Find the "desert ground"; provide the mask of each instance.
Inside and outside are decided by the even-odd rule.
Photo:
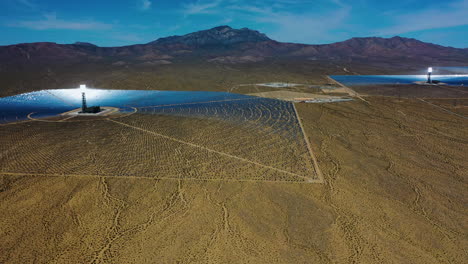
[[[43,105],[39,97],[23,95],[41,107],[35,112],[15,111],[17,97],[0,101],[0,264],[47,263],[127,264],[132,263],[351,263],[466,264],[468,257],[468,159],[468,88],[442,85],[367,85],[348,87],[329,78],[334,75],[421,75],[434,66],[434,75],[466,73],[468,49],[446,47],[409,38],[356,38],[330,44],[313,45],[275,41],[256,30],[220,26],[182,36],[171,36],[146,43],[119,47],[99,47],[89,43],[61,44],[45,42],[0,46],[0,97],[53,89],[74,89],[85,83],[88,88],[128,90],[195,91],[219,91],[251,95],[247,101],[207,102],[191,105],[149,106],[151,97],[137,102],[130,97],[119,106],[95,104],[89,96],[88,106],[121,107],[118,111],[99,116],[59,116],[43,118],[49,112],[71,111],[66,106]],[[6,12],[13,18],[18,10],[17,28],[36,22],[73,22],[73,17],[27,17],[34,12],[48,9],[35,1],[8,1]],[[134,27],[133,23],[83,21],[94,26],[104,25],[103,32],[118,33],[119,28],[133,30],[136,35],[163,34],[164,30]],[[69,29],[62,38],[60,28],[54,28],[52,33],[41,29],[40,40],[70,40],[73,36],[93,40],[95,36]],[[327,37],[339,38],[353,33],[348,26]],[[193,1],[182,5],[187,10],[203,3]],[[118,39],[96,36],[110,45]],[[12,28],[5,34],[22,39]],[[71,108],[77,108],[82,98],[78,95]],[[176,98],[183,103],[197,98]],[[138,16],[151,18],[151,14],[140,12]],[[238,1],[224,1],[222,8]],[[34,33],[24,40],[37,39]],[[247,96],[232,96],[243,101]],[[211,12],[216,5],[204,10]]]
[[[266,130],[263,138],[248,129],[219,121],[167,116],[150,117],[140,114],[109,119],[85,120],[71,119],[66,122],[31,121],[1,126],[2,146],[0,159],[2,171],[0,182],[0,263],[465,263],[467,258],[467,179],[468,123],[463,116],[466,112],[466,99],[458,99],[457,104],[439,98],[423,99],[406,96],[374,95],[367,93],[364,100],[323,104],[295,104],[298,113],[324,178],[322,183],[308,182],[299,177],[273,170],[267,166],[292,171],[298,175],[314,175],[312,163],[305,164],[307,158],[302,145],[289,146]],[[207,149],[255,161],[267,167],[206,150]]]

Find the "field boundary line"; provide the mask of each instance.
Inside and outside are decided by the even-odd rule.
[[[168,136],[152,131],[148,130],[111,119],[106,119],[109,121],[134,129],[154,135],[183,144],[210,152],[235,159],[252,164],[265,168],[283,173],[297,177],[302,178],[306,180],[306,182],[315,182],[311,178],[299,175],[291,172],[266,165],[253,161],[243,158],[226,153],[218,151],[202,146],[181,140]],[[320,179],[316,182],[322,182]]]
[[[468,117],[461,115],[457,113],[451,111],[442,107],[429,102],[424,100],[424,99],[419,98],[417,99],[428,104],[432,106],[440,109],[444,111],[454,115],[460,117],[464,119],[468,119]]]
[[[454,86],[448,87],[451,85],[444,85],[446,86],[439,85],[435,85],[438,87],[442,89],[448,89],[454,91],[463,93],[468,94],[468,91],[461,90],[454,88],[459,86]]]
[[[331,81],[337,84],[343,88],[352,96],[354,96],[365,102],[370,103],[366,100],[359,94],[355,91],[347,86],[339,82],[332,78],[328,75],[326,77]]]
[[[69,117],[65,117],[65,118],[58,121],[58,122],[62,122],[66,121],[75,117],[76,116],[67,116]]]
[[[72,121],[73,123],[82,122],[94,122],[106,120],[113,118],[117,119],[127,117],[134,114],[138,112],[138,109],[134,107],[130,107],[135,111],[119,116],[109,117],[110,114],[118,113],[118,110],[117,110],[106,115],[99,116],[99,115],[93,116],[96,117],[103,117],[103,119],[87,120],[82,120]],[[48,120],[45,118],[49,118],[59,116],[63,114],[42,118],[42,119],[32,117],[32,115],[36,114],[38,112],[32,112],[27,115],[28,120],[27,121],[33,121],[51,123],[62,123],[66,121],[75,117],[81,117],[78,115],[74,115],[70,117],[67,117],[63,119],[59,120]],[[4,125],[10,124],[14,124],[12,123],[7,123]]]
[[[27,119],[27,120],[23,120],[14,122],[2,123],[0,123],[0,127],[3,126],[13,125],[18,124],[30,122],[35,120]]]
[[[166,177],[154,176],[156,177],[148,176],[137,176],[127,175],[123,176],[107,175],[81,174],[70,174],[48,173],[27,173],[5,172],[0,172],[0,175],[7,176],[19,176],[42,177],[62,177],[85,178],[112,178],[119,179],[117,178],[126,179],[135,179],[158,180],[174,180],[203,181],[218,182],[222,181],[235,182],[253,182],[260,183],[258,182],[277,183],[304,184],[309,182],[293,180],[295,181],[277,180],[251,179],[242,179],[224,178],[226,179],[218,178],[208,178],[204,179],[202,178],[184,177]],[[311,183],[319,183],[316,179]]]
[[[71,119],[70,117],[67,117],[63,119],[57,120],[48,120],[44,118],[40,119],[32,117],[32,115],[36,114],[38,112],[32,112],[28,114],[27,117],[29,120],[30,121],[44,122],[49,123],[62,123],[66,120]],[[72,121],[75,122],[82,122],[99,121],[97,120],[83,120],[79,121]],[[57,115],[55,116],[45,117],[47,118],[59,116]],[[75,117],[74,115],[73,117]]]
[[[186,103],[174,104],[160,105],[146,106],[136,107],[139,108],[157,108],[162,107],[179,106],[184,105],[203,104],[209,103],[224,102],[236,101],[247,100],[252,100],[261,98],[259,97],[258,97],[250,96],[255,98],[246,98],[230,99],[222,100],[208,101],[196,102]]]
[[[319,167],[317,158],[312,150],[311,145],[309,141],[306,133],[302,123],[301,119],[297,110],[294,103],[292,103],[295,114],[302,132],[308,150],[314,165],[315,171],[319,179],[318,181],[321,183],[325,182],[324,181],[324,178],[322,173]]]
[[[452,97],[444,97],[440,98],[434,97],[435,98],[429,97],[420,97],[421,99],[425,99],[432,100],[430,99],[439,100],[468,100],[468,97],[456,97],[458,98]]]
[[[409,97],[401,96],[401,99],[416,99],[439,100],[455,100],[453,99],[462,100],[468,100],[468,97],[461,97],[457,98],[451,97]],[[377,97],[394,98],[398,98],[398,96],[384,95],[376,95],[362,94],[362,96],[367,97]]]

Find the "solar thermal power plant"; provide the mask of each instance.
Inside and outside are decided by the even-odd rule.
[[[310,152],[310,147],[304,134],[293,103],[279,100],[219,92],[184,92],[138,91],[87,89],[44,90],[0,99],[0,110],[3,126],[1,130],[2,150],[11,154],[4,158],[1,173],[24,173],[34,175],[81,175],[191,179],[302,182],[321,182],[321,178]],[[109,107],[118,110],[102,114],[90,115],[86,101],[101,105],[105,109]],[[46,131],[58,131],[53,142],[44,141]],[[184,133],[185,127],[196,128],[201,133]],[[25,137],[25,144],[18,148],[16,137]],[[74,155],[57,155],[52,149],[65,151]],[[36,146],[22,159],[19,153],[27,153],[30,145]],[[216,160],[206,167],[205,160]],[[254,174],[241,172],[251,170],[256,169]],[[136,164],[152,164],[142,168]],[[89,142],[84,147],[82,142]],[[80,105],[80,92],[82,100]]]
[[[291,264],[467,264],[468,173],[468,36],[466,31],[468,0],[426,1],[382,1],[218,0],[169,0],[97,1],[8,0],[0,2],[0,163],[0,264],[144,264],[148,263],[175,264]],[[236,28],[218,23],[234,23]]]

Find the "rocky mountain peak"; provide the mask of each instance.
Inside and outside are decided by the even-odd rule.
[[[97,47],[97,46],[91,43],[85,42],[78,42],[80,41],[73,43],[73,45],[85,46],[90,47]]]
[[[189,46],[202,46],[225,45],[230,45],[247,42],[259,42],[268,41],[272,40],[264,34],[257,31],[246,28],[238,29],[234,29],[228,26],[219,26],[214,28],[206,30],[196,32],[181,36],[173,36],[165,38],[161,38],[155,41],[150,43],[151,44],[161,45],[168,44],[183,44]]]

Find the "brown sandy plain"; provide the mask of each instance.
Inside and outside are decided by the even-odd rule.
[[[88,125],[90,133],[100,131],[102,135],[82,144],[72,144],[80,154],[78,158],[68,150],[72,141],[65,131],[80,139],[80,133],[73,130],[78,123],[50,123],[33,121],[9,126],[3,137],[24,139],[24,134],[31,130],[47,127],[52,129],[9,147],[10,153],[2,152],[2,164],[22,173],[1,176],[0,210],[0,263],[467,263],[467,176],[468,126],[466,120],[417,99],[368,96],[367,100],[327,104],[296,104],[324,177],[324,183],[280,182],[276,172],[250,164],[243,164],[237,160],[205,153],[160,140],[111,121],[94,122]],[[238,133],[223,146],[233,149],[245,141],[261,148],[248,154],[277,166],[286,154],[281,149],[268,152],[268,139],[259,140],[245,131],[234,127],[225,131]],[[199,120],[181,119],[175,123],[168,116],[160,123],[180,124],[181,132],[170,136],[195,139],[226,137],[215,123],[202,132],[198,129]],[[190,174],[196,172],[200,179],[163,179],[131,177],[133,172],[144,173]],[[136,162],[133,167],[119,166],[128,159],[137,161],[144,157],[148,162],[159,159],[157,168]],[[133,125],[144,117],[135,115],[115,120]],[[182,167],[164,166],[165,159],[178,158]],[[108,129],[118,130],[119,142],[113,141]],[[57,144],[38,147],[38,142],[56,140]],[[174,155],[167,157],[158,156],[161,151],[172,151]],[[263,176],[255,181],[236,181],[235,178],[248,179]],[[291,168],[301,169],[299,164],[282,164]],[[10,156],[23,150],[31,155]],[[216,148],[218,140],[204,140]],[[36,162],[34,174],[27,165]],[[120,175],[128,174],[130,177],[112,177],[113,173]],[[59,131],[53,128],[59,125],[67,129]],[[68,169],[73,176],[59,173]],[[190,163],[204,158],[206,163]],[[50,175],[33,175],[38,172]]]

